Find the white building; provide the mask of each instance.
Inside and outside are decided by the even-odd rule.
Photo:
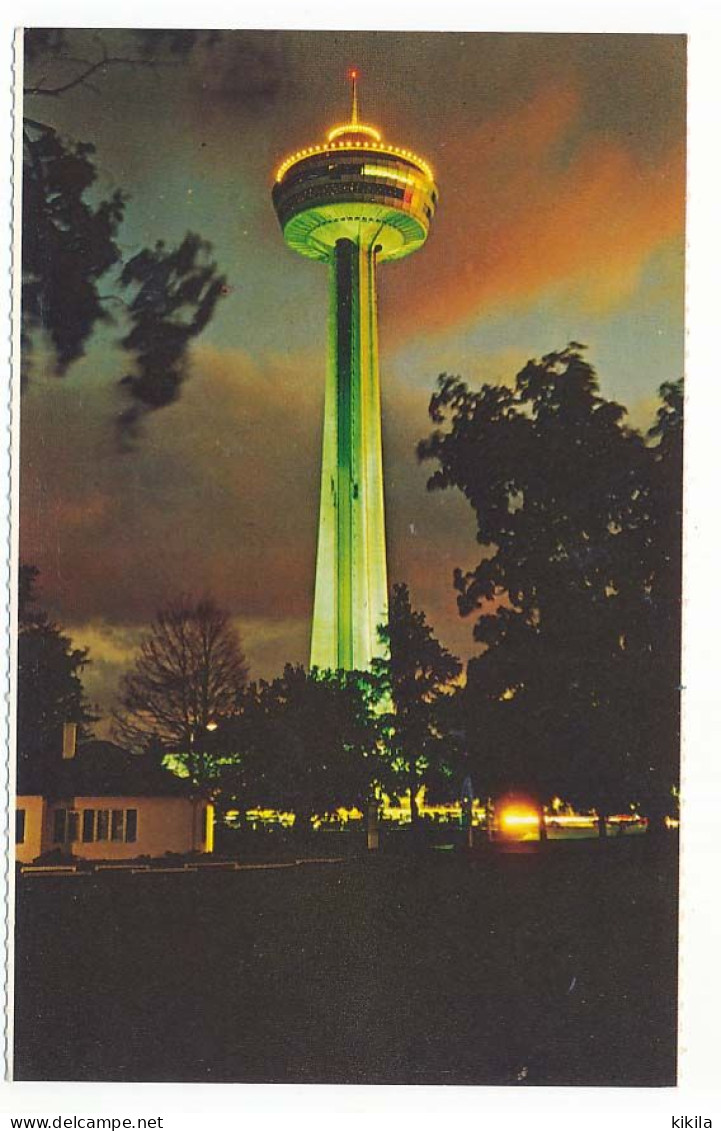
[[[76,747],[74,728],[65,727],[63,753],[51,782],[33,783],[32,774],[22,773],[16,804],[16,859],[25,864],[54,849],[87,860],[122,860],[144,856],[157,857],[169,853],[212,852],[213,810],[207,801],[189,796],[187,783],[142,756],[134,755],[109,742],[91,741]]]

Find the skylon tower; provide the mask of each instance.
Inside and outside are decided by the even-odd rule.
[[[376,628],[386,620],[388,603],[377,325],[376,272],[378,263],[400,259],[420,248],[426,240],[438,198],[431,170],[424,160],[405,149],[384,142],[378,130],[359,121],[356,72],[351,71],[352,97],[350,122],[331,128],[324,142],[303,149],[284,160],[277,172],[272,198],[287,245],[300,254],[329,265],[328,358],[325,397],[320,510],[310,664],[322,669],[367,670],[373,658],[382,652]]]

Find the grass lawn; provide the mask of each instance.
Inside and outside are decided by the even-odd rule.
[[[677,843],[664,837],[549,845],[543,853],[490,854],[473,860],[448,852],[428,852],[413,860],[384,855],[274,870],[145,875],[107,873],[74,877],[25,876],[18,879],[16,974],[15,1078],[20,1080],[183,1081],[581,1085],[670,1085],[675,1082]]]

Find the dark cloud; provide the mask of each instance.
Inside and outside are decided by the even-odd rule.
[[[73,382],[40,382],[31,389],[23,408],[22,556],[40,567],[44,595],[54,614],[67,624],[92,626],[93,647],[118,656],[117,640],[103,649],[101,631],[133,630],[149,620],[168,595],[182,590],[209,591],[255,634],[258,652],[249,644],[250,661],[269,675],[287,659],[304,661],[312,599],[319,475],[324,363],[322,357],[253,359],[242,352],[197,348],[185,398],[148,421],[143,441],[131,454],[119,452],[112,441],[112,392],[84,371]],[[451,573],[474,538],[463,499],[426,495],[427,470],[417,465],[414,446],[427,429],[426,409],[431,389],[411,392],[389,379],[385,392],[387,494],[391,576],[408,580],[432,617],[445,620],[452,606]]]
[[[288,63],[284,36],[278,32],[221,34],[213,44],[195,51],[192,60],[191,85],[206,98],[217,98],[240,106],[242,112],[253,110],[259,111],[275,103],[287,90]]]
[[[290,365],[281,358],[256,361],[239,351],[226,353],[200,348],[194,357],[186,397],[147,422],[143,443],[131,454],[120,452],[112,442],[111,420],[115,402],[112,389],[84,374],[68,384],[40,382],[29,393],[23,409],[23,552],[54,577],[48,585],[61,616],[92,617],[100,607],[115,622],[130,623],[150,615],[171,588],[210,588],[220,600],[253,616],[281,604],[297,610],[298,587],[288,583],[298,542],[311,544],[314,526],[307,513],[317,445],[309,443],[320,431],[322,380],[308,381],[303,358]],[[275,442],[269,450],[269,424]]]

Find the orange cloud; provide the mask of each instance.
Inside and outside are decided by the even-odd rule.
[[[552,287],[573,288],[575,300],[586,308],[611,308],[629,296],[650,253],[684,230],[684,154],[681,147],[653,160],[639,156],[615,136],[598,132],[579,138],[579,101],[574,91],[555,88],[542,94],[518,111],[488,120],[470,134],[449,142],[436,162],[440,191],[439,210],[427,249],[408,267],[385,271],[384,286],[393,317],[388,318],[390,335],[417,332],[419,325],[431,333],[469,319],[502,303],[525,303]]]

